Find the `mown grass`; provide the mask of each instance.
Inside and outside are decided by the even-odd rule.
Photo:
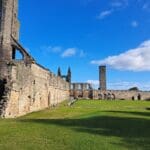
[[[53,109],[46,109],[46,110],[30,114],[26,116],[15,119],[0,119],[0,150],[131,150],[150,150],[150,112],[149,108],[150,106],[150,102],[142,101],[104,101],[82,100],[77,102],[72,106],[70,107],[66,105],[66,102]]]

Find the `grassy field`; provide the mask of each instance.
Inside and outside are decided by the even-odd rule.
[[[0,119],[0,150],[150,150],[150,102],[140,101],[90,101],[82,100],[77,102],[72,106],[70,107],[63,103],[57,107],[52,109],[49,109],[35,113],[30,114],[26,116],[16,119]]]

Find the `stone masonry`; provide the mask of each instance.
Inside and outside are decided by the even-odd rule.
[[[79,99],[91,99],[108,100],[116,100],[114,99],[123,100],[150,100],[150,91],[146,91],[132,90],[107,90],[106,85],[106,66],[99,66],[99,84],[100,86],[98,90],[93,89],[92,87],[93,86],[88,83],[72,83],[71,86],[71,97],[73,97]]]
[[[18,42],[19,32],[18,9],[18,0],[0,0],[0,113],[1,117],[10,118],[17,117],[31,112],[36,111],[47,108],[47,107],[54,106],[63,101],[69,99],[70,93],[71,70],[69,69],[65,80],[61,76],[57,76],[47,69],[36,63],[36,62]],[[17,51],[22,55],[22,59],[17,60],[16,55]]]
[[[100,85],[99,89],[102,90],[106,90],[106,66],[99,66],[99,79],[100,83],[99,81]]]
[[[6,118],[12,118],[27,114],[28,113],[44,109],[50,107],[54,106],[63,101],[70,99],[70,97],[78,99],[80,98],[91,99],[98,99],[113,100],[118,99],[125,100],[123,99],[142,100],[150,100],[150,92],[138,91],[125,91],[107,90],[106,83],[106,66],[99,66],[100,86],[98,90],[94,90],[89,83],[71,83],[71,68],[68,69],[67,75],[62,75],[60,67],[58,70],[58,74],[56,75],[49,70],[38,64],[36,62],[28,53],[22,46],[19,42],[19,32],[18,9],[18,0],[0,0],[0,116]],[[22,57],[18,59],[17,55],[18,51]]]

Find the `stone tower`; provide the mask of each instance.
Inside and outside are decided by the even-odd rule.
[[[12,45],[13,45],[13,39],[17,41],[19,36],[19,22],[17,18],[18,14],[18,0],[0,0],[0,77],[3,78],[7,78],[8,74],[8,64],[13,58],[14,49]]]
[[[106,66],[99,66],[99,78],[100,86],[100,90],[104,90],[103,91],[107,90],[106,85]]]
[[[71,85],[71,71],[70,66],[68,69],[66,81],[70,83]]]
[[[0,0],[0,116],[4,117],[6,114],[6,108],[8,108],[8,111],[11,106],[11,102],[10,97],[14,81],[13,78],[13,68],[15,68],[18,64],[22,62],[25,66],[27,66],[31,65],[32,61],[34,64],[34,60],[19,43],[18,41],[19,37],[19,30],[18,11],[18,0]],[[18,61],[16,57],[18,51],[21,55],[23,57],[19,60]]]
[[[19,36],[19,30],[18,11],[18,0],[0,0],[0,79],[8,79],[9,69],[10,64],[12,64],[16,59],[16,52],[19,52],[22,56],[22,60],[27,64],[28,64],[35,61],[18,42]]]
[[[57,72],[57,76],[61,77],[62,76],[61,73],[61,68],[59,67]]]

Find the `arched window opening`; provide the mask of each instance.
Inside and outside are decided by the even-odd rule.
[[[135,100],[135,98],[136,97],[132,96],[132,100]]]
[[[20,50],[13,48],[12,57],[13,60],[23,60],[24,59],[24,55],[23,54]]]
[[[71,90],[75,89],[74,88],[74,87],[71,83]]]
[[[137,100],[141,100],[141,95],[139,93],[137,98],[139,99]]]
[[[82,90],[82,87],[80,83],[78,86],[78,90]]]
[[[88,83],[86,86],[86,90],[89,90],[90,89]]]

